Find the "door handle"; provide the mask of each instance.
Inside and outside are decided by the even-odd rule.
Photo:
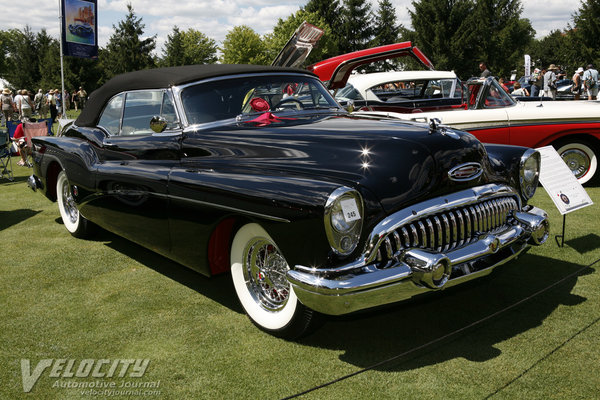
[[[104,141],[103,143],[103,147],[107,149],[113,149],[118,147],[118,146],[114,144],[109,141]]]

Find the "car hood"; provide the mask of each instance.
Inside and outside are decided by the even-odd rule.
[[[413,202],[483,183],[488,176],[487,154],[482,144],[468,133],[458,131],[456,135],[443,135],[438,131],[430,132],[426,125],[389,120],[349,116],[319,118],[308,123],[295,122],[276,126],[232,128],[221,127],[217,130],[199,131],[197,135],[189,135],[186,141],[191,144],[195,141],[203,147],[200,155],[204,169],[211,163],[214,169],[235,168],[247,173],[304,176],[337,182],[341,185],[365,188],[376,197],[387,212],[393,212]],[[453,182],[448,177],[448,170],[468,162],[477,162],[483,164],[484,174],[476,180],[467,182]],[[189,157],[194,155],[188,148],[197,146],[186,146]]]
[[[386,115],[396,118],[420,122],[433,118],[437,118],[444,124],[453,126],[459,129],[467,129],[500,126],[504,126],[508,123],[512,125],[539,123],[590,122],[598,122],[600,118],[600,106],[599,102],[579,101],[528,101],[518,103],[512,106],[482,110],[455,110],[419,113],[411,114],[387,112],[368,112],[372,114]]]

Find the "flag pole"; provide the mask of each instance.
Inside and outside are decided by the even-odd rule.
[[[60,32],[60,41],[59,39],[60,47],[60,56],[61,78],[61,109],[62,107],[61,115],[61,119],[66,118],[65,109],[65,104],[66,102],[64,96],[65,92],[64,81],[63,53],[63,33],[64,35],[63,28],[64,28],[62,0],[59,0],[59,10]]]

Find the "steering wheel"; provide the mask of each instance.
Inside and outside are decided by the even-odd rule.
[[[282,106],[286,103],[293,102],[298,110],[300,110],[304,109],[304,107],[303,103],[299,100],[293,97],[290,97],[283,99],[276,104],[272,109],[276,109]]]

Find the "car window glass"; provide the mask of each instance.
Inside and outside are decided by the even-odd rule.
[[[325,108],[338,108],[339,106],[320,82],[316,78],[301,76],[272,75],[218,80],[190,86],[182,90],[181,99],[189,124],[198,124],[230,119],[247,115],[258,114],[268,112],[302,112],[312,109]]]
[[[143,91],[130,92],[126,94],[125,105],[121,130],[121,135],[141,135],[154,133],[150,128],[150,121],[153,116],[160,115],[164,90],[149,90]]]
[[[481,84],[470,84],[468,88],[469,90],[469,99],[468,104],[469,108],[473,109],[476,108],[477,104],[477,97],[479,92],[481,88]]]
[[[123,103],[124,98],[124,94],[119,94],[111,99],[106,106],[103,111],[99,121],[98,125],[105,129],[112,135],[117,135],[119,134]]]
[[[351,83],[347,83],[345,87],[339,90],[336,95],[336,98],[343,101],[344,100],[364,100],[363,96],[359,93],[359,92]]]
[[[487,95],[484,102],[484,108],[499,108],[509,106],[513,104],[513,100],[511,99],[509,94],[501,87],[497,85],[490,85]]]

